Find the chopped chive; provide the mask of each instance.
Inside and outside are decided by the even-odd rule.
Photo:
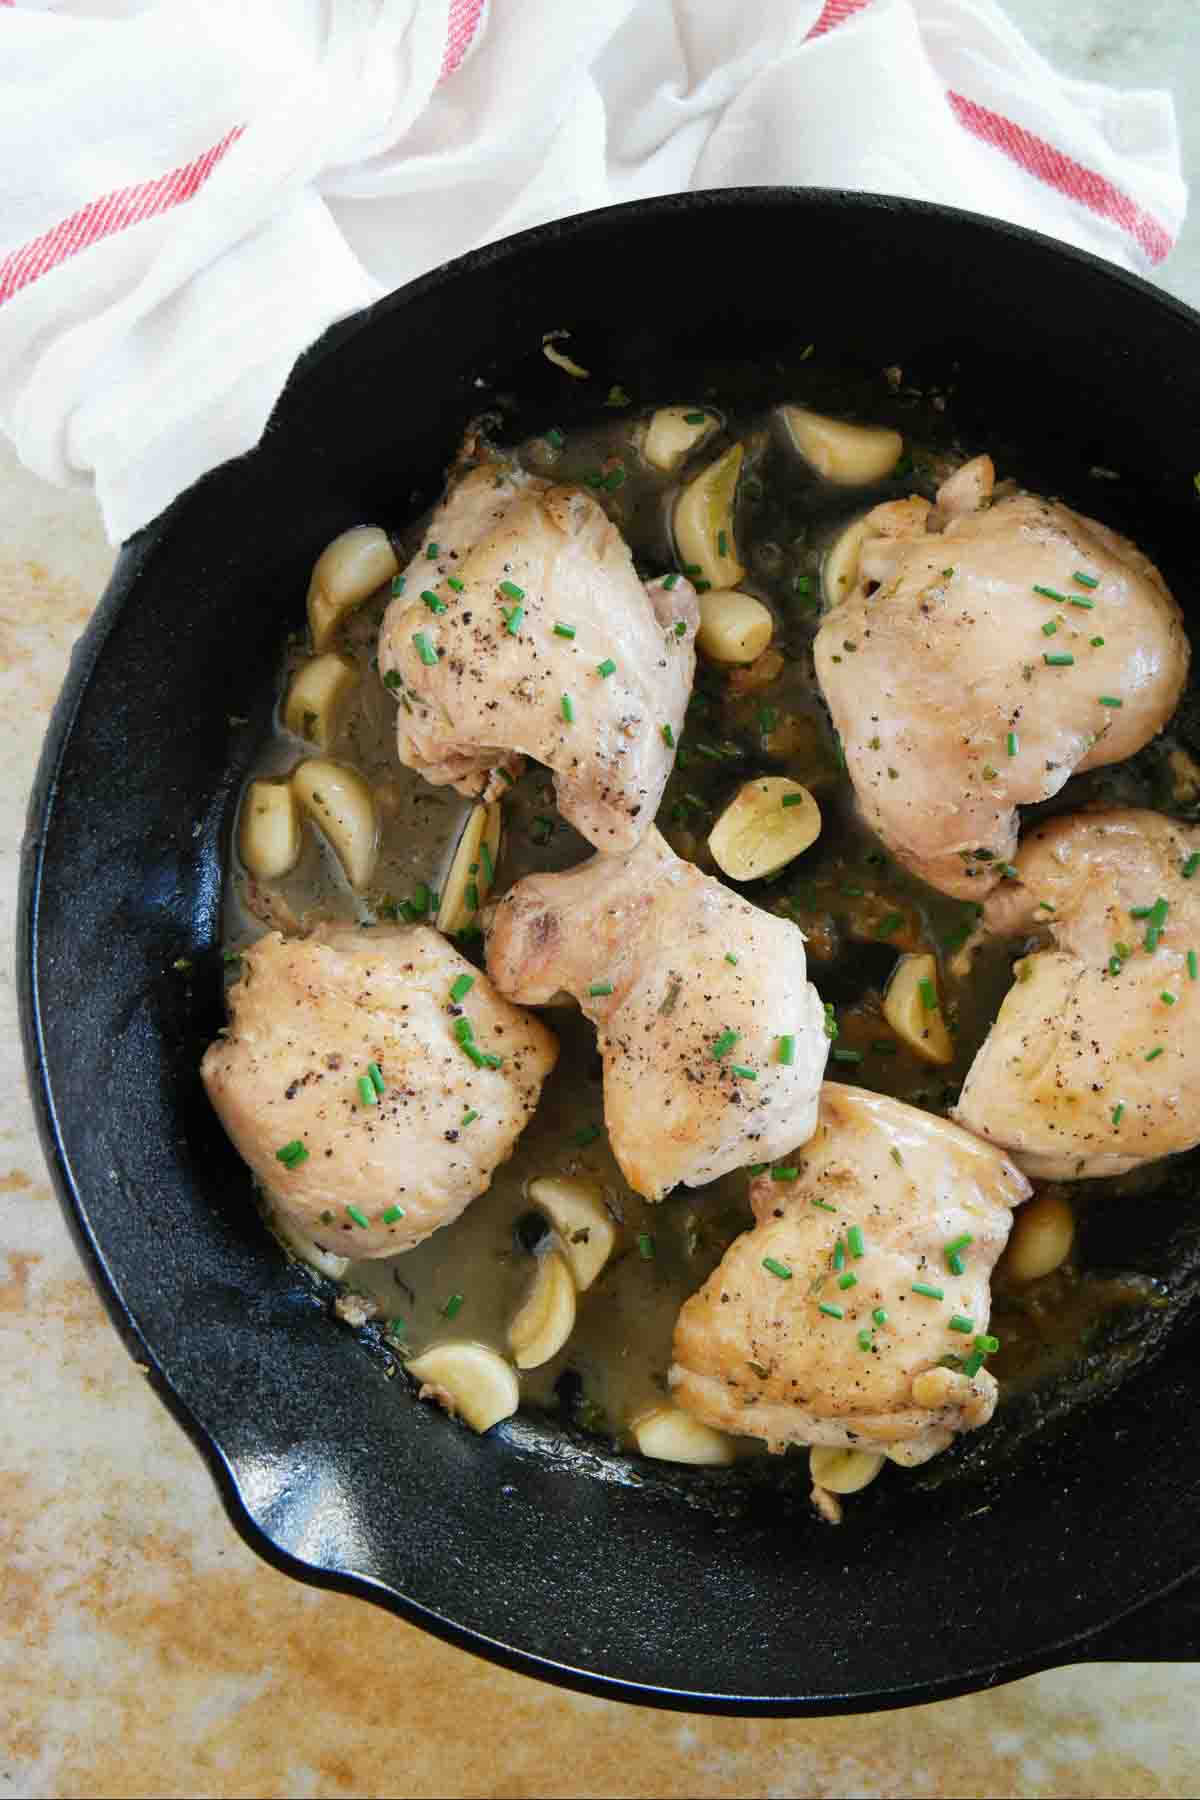
[[[426,548],[426,556],[428,560],[436,560],[440,553],[440,545],[436,542],[430,542]]]
[[[1157,925],[1149,924],[1143,940],[1143,946],[1147,952],[1153,952],[1157,948],[1161,935],[1161,930]]]
[[[974,1321],[962,1314],[954,1314],[948,1322],[949,1329],[965,1334],[974,1333]]]
[[[605,980],[591,984],[587,990],[590,997],[599,997],[611,995],[613,991],[613,982]]]
[[[1174,993],[1167,990],[1162,990],[1159,995],[1160,999],[1165,1005],[1172,1006],[1176,1003],[1177,997]]]
[[[1182,865],[1181,874],[1184,879],[1191,879],[1200,865],[1200,851],[1193,851]]]
[[[1153,911],[1152,907],[1147,906],[1145,907],[1138,907],[1130,909],[1130,917],[1137,920],[1148,919]]]
[[[500,1069],[503,1065],[503,1058],[493,1053],[484,1052],[482,1056],[483,1065],[492,1069]]]
[[[916,1282],[912,1284],[912,1292],[939,1301],[944,1299],[944,1289],[922,1282]]]
[[[1114,709],[1119,709],[1123,707],[1123,699],[1118,697],[1110,696],[1099,696],[1099,703],[1103,706]]]
[[[653,1260],[655,1256],[655,1241],[652,1235],[643,1232],[638,1235],[638,1245],[640,1257],[644,1260]]]
[[[396,574],[391,581],[391,593],[393,597],[398,597],[404,594],[406,578],[403,574]]]
[[[965,1233],[947,1242],[944,1247],[945,1253],[950,1254],[959,1252],[971,1245],[973,1237],[970,1233]]]
[[[275,1153],[277,1159],[290,1169],[295,1168],[308,1159],[309,1151],[300,1139],[295,1139],[277,1149]]]
[[[626,472],[623,466],[618,466],[605,476],[602,484],[607,491],[612,492],[620,488],[626,480]]]
[[[701,565],[690,563],[682,565],[683,573],[689,577],[694,577],[702,574],[702,569]]]
[[[796,1042],[794,1034],[786,1034],[777,1038],[776,1055],[776,1061],[785,1066],[793,1066],[795,1059],[795,1046]]]
[[[1186,957],[1188,973],[1190,979],[1195,981],[1198,977],[1198,973],[1197,952],[1193,949],[1189,949]]]
[[[446,604],[434,593],[430,590],[423,590],[420,597],[430,611],[434,613],[444,613],[447,609]]]
[[[401,1339],[406,1335],[407,1327],[404,1319],[397,1316],[388,1320],[385,1328],[388,1335],[396,1339]]]
[[[485,1066],[484,1056],[475,1043],[470,1039],[460,1038],[459,1043],[464,1052],[477,1068],[481,1068]]]
[[[702,424],[707,422],[707,416],[703,411],[684,414],[684,422],[690,424]]]
[[[977,1350],[981,1350],[985,1355],[994,1354],[1000,1350],[1000,1340],[992,1334],[978,1334],[974,1339],[974,1345]]]
[[[789,1266],[774,1258],[768,1257],[763,1259],[763,1267],[782,1280],[791,1280],[793,1272]]]
[[[1089,641],[1091,647],[1103,647],[1105,643],[1103,636],[1094,636]]]
[[[921,978],[918,984],[918,989],[924,1010],[929,1011],[939,1010],[939,1005],[936,987],[932,978]]]
[[[378,1104],[378,1093],[369,1075],[358,1077],[357,1086],[361,1104],[374,1106]]]
[[[1067,667],[1074,665],[1074,656],[1070,653],[1043,653],[1044,664],[1054,667]]]
[[[873,1322],[877,1325],[881,1327],[887,1323],[888,1319],[888,1315],[885,1309],[881,1307],[873,1310],[872,1315]]]
[[[740,1033],[727,1029],[720,1033],[710,1046],[710,1054],[713,1059],[719,1061],[728,1054],[739,1040]]]
[[[839,1034],[839,1027],[835,1014],[835,1010],[832,1003],[825,1002],[823,1006],[824,1016],[824,1031],[827,1038],[832,1041],[836,1039]]]
[[[1099,579],[1081,571],[1075,570],[1072,579],[1089,590],[1095,590],[1099,585]]]
[[[758,1072],[750,1067],[738,1064],[740,1065],[731,1065],[731,1070],[732,1074],[740,1078],[754,1080],[758,1080]]]
[[[514,636],[519,635],[520,628],[524,618],[524,608],[517,603],[508,611],[501,610],[505,621],[505,627],[508,634]]]
[[[1016,757],[1020,745],[1016,731],[1008,731],[1006,738],[1006,744],[1007,754],[1011,757]]]
[[[811,1204],[818,1208],[836,1214],[837,1208],[831,1204],[819,1198],[813,1198]]]
[[[863,1059],[863,1053],[857,1050],[846,1048],[834,1048],[832,1052],[832,1059],[843,1064],[859,1064]]]
[[[421,661],[425,666],[432,667],[437,665],[438,657],[436,650],[432,647],[425,633],[418,631],[413,636],[412,640],[418,652]]]
[[[464,1115],[460,1123],[460,1128],[465,1128],[477,1120],[480,1116],[478,1111],[474,1109],[469,1109]]]
[[[1061,602],[1065,602],[1066,596],[1054,589],[1044,585],[1034,584],[1032,591],[1046,598]]]
[[[756,1163],[746,1166],[746,1172],[751,1178],[755,1178],[766,1172],[769,1165],[765,1163]]]
[[[585,1148],[599,1138],[602,1134],[602,1126],[592,1123],[575,1132],[573,1140],[576,1146],[580,1148]]]
[[[947,1252],[945,1258],[947,1269],[953,1275],[960,1277],[966,1273],[966,1264],[961,1254],[954,1252]]]
[[[1111,1117],[1111,1121],[1114,1127],[1118,1127],[1125,1110],[1125,1102],[1119,1102],[1112,1110]]]
[[[558,427],[551,427],[544,434],[545,440],[552,448],[559,449],[563,447],[565,440],[563,432]]]
[[[834,1247],[832,1265],[835,1272],[839,1272],[844,1268],[846,1259],[846,1252],[843,1240],[839,1236]]]
[[[480,860],[484,876],[489,885],[494,884],[495,870],[492,855],[486,840],[481,840],[480,847]]]
[[[553,628],[554,634],[566,639],[574,639],[576,635],[576,628],[561,621],[555,623]]]
[[[345,1209],[348,1216],[354,1224],[364,1229],[369,1229],[369,1221],[366,1215],[356,1206],[348,1204]]]
[[[1052,619],[1043,624],[1041,628],[1044,635],[1050,636],[1055,634],[1058,628],[1056,620]]]
[[[1155,902],[1149,913],[1149,923],[1153,926],[1161,929],[1165,924],[1169,910],[1169,904],[1167,900],[1160,896]]]
[[[839,1306],[823,1302],[818,1304],[818,1311],[825,1315],[838,1320],[844,1319],[844,1309]]]
[[[385,1091],[385,1081],[380,1067],[377,1062],[368,1062],[368,1075],[377,1094],[382,1095]]]
[[[395,692],[402,687],[402,678],[396,670],[389,670],[382,677],[383,685],[390,691]]]
[[[969,1379],[973,1379],[979,1372],[983,1365],[985,1358],[985,1353],[980,1349],[976,1349],[971,1352],[963,1366],[963,1373]]]
[[[675,748],[675,739],[672,727],[668,722],[661,726],[661,733],[664,743],[671,748]]]
[[[871,1350],[873,1346],[873,1338],[871,1332],[865,1328],[861,1328],[857,1334],[857,1341],[859,1348],[865,1352]]]
[[[454,1036],[460,1044],[467,1044],[473,1041],[474,1033],[472,1021],[468,1017],[462,1016],[455,1019],[452,1027]]]
[[[499,591],[507,597],[515,601],[522,601],[525,597],[525,590],[510,580],[505,579],[498,584]]]
[[[842,1290],[847,1290],[857,1285],[857,1276],[852,1272],[848,1271],[839,1277],[837,1285]]]
[[[443,1316],[449,1319],[454,1319],[464,1303],[464,1296],[457,1292],[450,1295],[442,1309]]]
[[[480,896],[478,886],[475,882],[468,882],[465,887],[465,897],[468,908],[473,912],[478,912],[480,904]]]
[[[1144,1060],[1149,1061],[1156,1059],[1164,1053],[1164,1046],[1157,1046],[1145,1054]]]
[[[724,960],[729,964],[733,966],[737,966],[739,960],[736,954],[732,952],[726,952]]]
[[[1069,603],[1074,607],[1086,610],[1093,610],[1095,605],[1094,601],[1077,596],[1071,596]]]
[[[795,578],[793,584],[794,590],[797,595],[806,596],[810,593],[812,585],[811,577],[804,575]]]
[[[904,914],[897,912],[887,914],[880,922],[878,928],[879,934],[883,936],[891,936],[905,924]]]
[[[771,1172],[771,1179],[780,1182],[790,1182],[797,1179],[799,1172],[798,1168],[793,1166],[775,1167]]]
[[[847,1233],[847,1246],[852,1257],[857,1260],[863,1257],[865,1253],[865,1243],[861,1227],[855,1225],[850,1227]]]
[[[474,984],[475,979],[474,975],[463,973],[458,976],[449,989],[451,1002],[459,1004]]]
[[[786,808],[803,804],[807,797],[805,794],[785,794],[782,800],[782,806]]]
[[[728,538],[727,533],[724,529],[720,529],[717,535],[717,549],[719,557],[725,557],[728,552]]]
[[[678,572],[674,571],[662,578],[662,586],[664,590],[670,591],[674,589],[677,584],[680,577]]]
[[[615,673],[616,667],[615,661],[610,658],[605,658],[597,667],[596,672],[603,678],[607,678]]]
[[[386,1224],[392,1224],[405,1217],[405,1209],[394,1204],[385,1209],[381,1216],[381,1221]]]
[[[575,717],[573,702],[570,696],[564,693],[561,697],[561,714],[564,721],[568,723],[574,723]]]

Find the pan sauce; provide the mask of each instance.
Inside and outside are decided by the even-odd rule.
[[[743,780],[756,774],[791,775],[818,796],[824,827],[814,846],[779,875],[741,889],[756,904],[795,919],[807,935],[811,978],[838,1013],[839,1033],[827,1073],[941,1113],[947,1110],[1009,984],[1016,946],[987,945],[967,969],[956,957],[974,922],[975,908],[935,893],[899,868],[858,822],[812,669],[811,644],[820,616],[820,558],[841,525],[881,499],[931,489],[958,457],[926,447],[916,449],[902,475],[864,489],[836,488],[812,478],[763,415],[727,423],[684,468],[691,475],[734,440],[747,446],[735,525],[748,577],[738,585],[771,607],[780,666],[766,682],[700,662],[687,727],[657,822],[676,851],[713,873],[705,839],[715,817]],[[562,1053],[515,1155],[460,1220],[400,1257],[352,1264],[345,1286],[375,1302],[390,1345],[405,1356],[447,1339],[468,1337],[505,1351],[507,1327],[531,1286],[539,1224],[527,1200],[527,1183],[541,1175],[582,1173],[601,1180],[619,1229],[616,1253],[579,1305],[575,1331],[557,1358],[521,1376],[524,1403],[563,1410],[585,1428],[626,1440],[631,1418],[664,1399],[673,1325],[682,1301],[700,1286],[734,1237],[752,1223],[742,1172],[650,1207],[625,1186],[603,1135],[600,1063],[591,1029],[573,1006],[548,1010]],[[330,917],[356,920],[365,930],[426,887],[440,892],[470,803],[399,766],[394,750],[395,703],[374,672],[374,644],[388,595],[384,591],[353,613],[332,646],[356,663],[361,679],[326,755],[359,769],[373,789],[381,823],[379,856],[369,894],[354,896],[328,848],[310,831],[297,867],[268,890],[233,869],[227,886],[225,945],[232,954],[268,922],[288,932]],[[1068,1265],[1020,1288],[997,1269],[992,1326],[1003,1347],[990,1362],[1004,1395],[1054,1380],[1113,1309],[1154,1305],[1152,1282]],[[677,567],[668,530],[669,502],[679,480],[646,467],[633,447],[636,423],[620,417],[596,429],[571,434],[561,448],[535,438],[514,454],[530,472],[589,483],[629,542],[646,576]],[[548,774],[534,766],[506,796],[496,893],[532,870],[568,868],[592,852],[556,812]],[[950,1067],[930,1068],[897,1040],[880,1016],[881,991],[899,951],[935,951],[956,1052]],[[1170,791],[1172,740],[1160,739],[1129,764],[1074,778],[1046,810],[1065,810],[1102,794],[1126,804],[1161,805]],[[283,774],[313,750],[278,724],[251,775]],[[1062,1189],[1075,1209],[1156,1181],[1155,1170]],[[621,486],[597,489],[594,478],[618,459],[626,475]],[[299,636],[289,646],[283,685],[308,653]],[[415,528],[396,538],[404,559],[421,539]],[[479,935],[461,947],[480,960]]]

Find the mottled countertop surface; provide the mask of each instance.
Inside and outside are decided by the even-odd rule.
[[[674,1716],[568,1694],[486,1665],[357,1600],[304,1588],[256,1559],[230,1527],[203,1463],[120,1346],[77,1260],[44,1170],[22,1072],[14,986],[13,899],[26,792],[69,655],[113,562],[90,497],[51,491],[0,451],[0,1008],[0,1796],[183,1795],[1188,1795],[1196,1791],[1195,1670],[1185,1665],[1119,1664],[1068,1668],[941,1705],[851,1720],[751,1721]],[[1194,0],[1008,0],[1014,17],[1061,67],[1102,80],[1176,86],[1187,130],[1200,153],[1200,69]],[[1164,279],[1175,292],[1200,300],[1200,228],[1194,223]]]

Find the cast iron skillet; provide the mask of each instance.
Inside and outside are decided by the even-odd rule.
[[[21,964],[27,1056],[48,1158],[85,1259],[125,1341],[209,1460],[233,1520],[253,1547],[294,1574],[370,1597],[456,1642],[527,1672],[615,1697],[710,1710],[829,1712],[927,1701],[1083,1655],[1197,1655],[1196,1595],[1125,1618],[1200,1568],[1200,1380],[1193,1337],[1175,1340],[1155,1368],[998,1476],[918,1495],[898,1479],[862,1497],[838,1533],[813,1520],[795,1472],[750,1489],[590,1452],[534,1421],[518,1420],[480,1439],[410,1399],[384,1353],[330,1321],[327,1297],[283,1258],[258,1222],[244,1171],[205,1104],[196,1066],[221,1017],[217,930],[222,861],[239,783],[265,731],[284,633],[300,623],[309,566],[326,541],[353,521],[404,519],[433,499],[467,417],[500,403],[511,435],[596,416],[613,381],[644,401],[675,397],[732,362],[768,392],[775,360],[803,345],[954,384],[955,419],[973,443],[1023,442],[1061,494],[1103,508],[1109,493],[1085,486],[1090,464],[1121,470],[1105,515],[1136,526],[1186,607],[1197,588],[1195,469],[1200,468],[1200,318],[1139,281],[1053,242],[961,212],[858,195],[773,190],[701,194],[604,211],[523,235],[450,264],[334,330],[302,361],[257,452],[206,477],[126,548],[79,649],[52,723],[31,804],[23,871]],[[572,382],[541,355],[542,332],[564,326],[592,381]]]

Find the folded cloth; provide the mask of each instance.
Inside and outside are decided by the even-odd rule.
[[[56,483],[93,481],[110,537],[124,539],[206,470],[256,443],[296,356],[332,322],[451,256],[520,228],[602,204],[692,188],[779,183],[847,187],[957,204],[1040,229],[1142,271],[1168,254],[1186,207],[1171,98],[1061,79],[989,0],[506,0],[65,0],[53,9],[0,0],[0,423],[29,467]]]

